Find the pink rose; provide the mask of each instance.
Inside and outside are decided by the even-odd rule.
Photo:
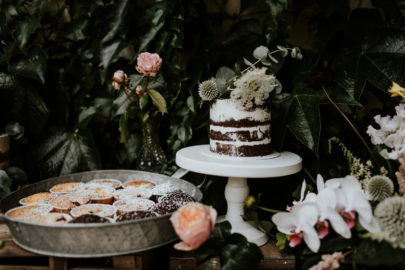
[[[175,231],[182,242],[175,244],[174,248],[180,250],[185,251],[189,251],[197,249],[200,246],[209,238],[211,233],[215,226],[217,214],[216,210],[210,206],[207,206],[200,203],[194,202],[196,203],[190,203],[180,207],[177,211],[173,213],[170,219],[171,222]]]
[[[138,55],[136,69],[140,74],[141,72],[144,76],[148,76],[155,77],[160,68],[162,64],[162,60],[158,54],[153,54],[146,52],[145,52]]]

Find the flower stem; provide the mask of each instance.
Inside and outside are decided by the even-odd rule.
[[[267,208],[262,206],[255,206],[259,209],[267,212],[273,213],[277,213],[282,212],[282,211],[274,209]]]

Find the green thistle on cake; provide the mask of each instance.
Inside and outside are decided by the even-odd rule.
[[[366,188],[366,193],[372,201],[381,201],[389,197],[393,194],[394,190],[394,186],[392,180],[386,176],[381,175],[377,175],[372,177],[367,181]]]
[[[215,79],[212,78],[212,79],[204,81],[200,84],[199,85],[199,94],[202,100],[205,101],[210,101],[218,97],[219,93],[216,83]]]

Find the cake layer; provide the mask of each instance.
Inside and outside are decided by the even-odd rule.
[[[244,157],[264,156],[271,154],[270,117],[270,110],[265,106],[257,106],[249,111],[239,107],[235,101],[231,99],[218,99],[210,105],[210,151],[216,153],[229,156]]]
[[[271,154],[272,152],[271,144],[270,143],[264,144],[248,145],[244,145],[236,146],[232,144],[225,144],[211,141],[210,144],[210,151],[216,153],[231,156],[245,157],[264,156]]]
[[[210,126],[210,140],[231,141],[240,141],[244,142],[253,141],[260,141],[266,138],[270,138],[270,124],[262,125],[254,127],[241,128],[237,128],[225,127],[213,125]]]

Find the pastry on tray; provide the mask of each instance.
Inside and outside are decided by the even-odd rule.
[[[116,179],[95,179],[88,182],[90,184],[99,184],[105,186],[111,187],[115,189],[118,189],[122,187],[122,182],[120,180]]]
[[[111,223],[111,220],[107,218],[98,216],[99,215],[88,214],[87,214],[77,217],[74,218],[67,223],[77,223],[81,224],[90,223]]]
[[[55,197],[55,195],[54,193],[46,192],[40,192],[31,195],[27,197],[23,198],[19,201],[21,205],[38,204],[38,203],[42,204],[49,203],[50,200]]]
[[[91,203],[112,204],[114,199],[113,194],[115,191],[115,189],[111,187],[105,186],[98,184],[86,184],[81,187],[78,191],[79,192],[84,192],[90,197],[91,201]]]
[[[123,214],[117,217],[116,222],[117,222],[142,219],[147,218],[154,217],[158,216],[153,212],[149,211],[132,211]]]
[[[149,210],[154,212],[160,215],[171,213],[175,211],[182,206],[188,203],[196,201],[194,199],[194,198],[187,194],[179,190],[172,192],[158,199],[158,202],[149,209]]]
[[[155,185],[156,184],[150,181],[144,180],[132,180],[130,181],[126,181],[123,185],[124,188],[132,187],[143,188],[153,188]]]
[[[53,208],[53,212],[56,212],[69,214],[71,209],[86,204],[90,202],[90,197],[86,194],[82,192],[83,193],[71,193],[61,194],[52,199],[49,203]]]
[[[63,182],[65,183],[60,183],[55,185],[50,188],[50,192],[55,193],[62,193],[73,192],[77,191],[80,187],[84,185],[82,182]]]
[[[68,222],[73,219],[72,218],[70,215],[62,213],[47,213],[47,214],[35,216],[27,219],[29,221],[38,223],[49,224],[63,224]]]
[[[128,188],[117,190],[115,191],[113,195],[115,200],[127,199],[136,198],[140,198],[149,199],[152,195],[152,190],[149,188],[144,188],[128,187]]]
[[[132,198],[130,199],[123,199],[116,201],[113,205],[117,207],[117,215],[121,215],[128,212],[137,211],[146,211],[150,208],[155,204],[153,201],[147,199],[139,198]]]
[[[17,219],[26,219],[31,218],[35,216],[43,215],[48,213],[52,210],[52,206],[51,206],[47,204],[30,204],[32,205],[27,205],[14,208],[8,211],[7,210],[6,216]]]
[[[81,216],[85,214],[92,214],[104,217],[114,218],[115,214],[116,214],[117,208],[114,206],[106,204],[85,204],[87,205],[83,205],[73,208],[70,213],[73,217],[76,217]]]

